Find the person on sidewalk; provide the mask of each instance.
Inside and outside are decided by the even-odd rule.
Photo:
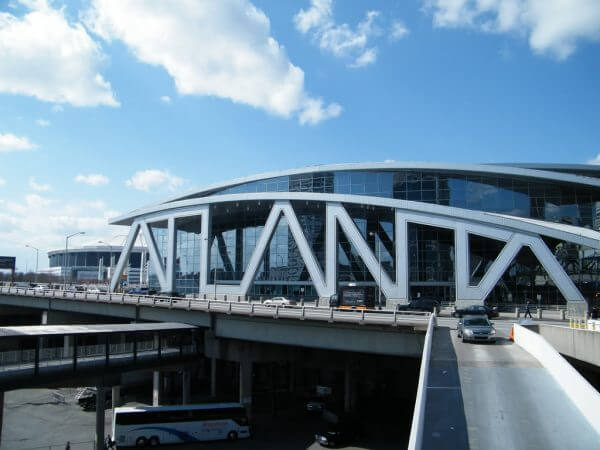
[[[526,304],[526,308],[524,316],[524,318],[527,318],[527,315],[529,315],[529,318],[533,319],[530,308],[530,304],[528,301]]]

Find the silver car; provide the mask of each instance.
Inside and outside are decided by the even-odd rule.
[[[496,330],[486,316],[465,316],[458,322],[457,329],[457,336],[463,340],[463,342],[468,341],[475,341],[496,342]]]

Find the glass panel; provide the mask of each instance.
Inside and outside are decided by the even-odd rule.
[[[201,237],[201,216],[191,216],[193,217],[178,218],[175,220],[176,234],[176,265],[175,269],[176,291],[181,294],[194,294],[199,292],[201,254],[200,256],[202,238]]]
[[[473,234],[468,234],[469,244],[470,284],[474,286],[478,285],[500,253],[505,246],[505,242]]]

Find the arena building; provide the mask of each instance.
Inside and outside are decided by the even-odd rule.
[[[88,245],[80,247],[56,250],[48,252],[49,264],[48,269],[43,269],[39,272],[65,277],[67,281],[80,282],[105,281],[109,280],[123,249],[123,246],[109,245]],[[128,283],[138,285],[140,281],[140,275],[147,261],[146,247],[137,246],[129,249],[127,264],[121,274],[126,276]]]
[[[131,226],[125,249],[115,271],[124,271],[134,242],[140,232],[147,242],[150,259],[150,282],[164,291],[231,299],[281,295],[292,298],[329,300],[332,296],[389,308],[423,295],[459,305],[484,303],[513,304],[530,301],[536,304],[566,304],[581,311],[595,298],[600,278],[599,262],[600,168],[588,165],[513,164],[495,165],[465,165],[391,162],[316,166],[248,177],[217,184],[146,207],[115,219],[111,224]]]

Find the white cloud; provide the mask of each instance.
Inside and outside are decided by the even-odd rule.
[[[466,27],[492,33],[512,33],[527,36],[531,49],[536,53],[552,55],[560,60],[564,60],[574,52],[579,41],[587,40],[600,41],[600,1],[596,0],[423,0],[425,9],[432,12],[435,26],[455,28]]]
[[[168,190],[173,191],[182,186],[185,181],[184,179],[171,174],[167,171],[155,169],[148,169],[150,170],[138,171],[128,180],[126,180],[126,185],[135,189],[138,190],[147,192],[154,188],[166,186]]]
[[[100,174],[78,174],[75,178],[75,182],[86,184],[92,186],[100,186],[105,185],[109,183],[109,178],[104,175]]]
[[[339,116],[342,111],[342,107],[335,103],[324,108],[323,103],[321,99],[310,99],[306,104],[299,118],[301,124],[315,124],[325,119],[332,118]]]
[[[48,120],[44,119],[37,119],[36,122],[37,125],[44,127],[46,127],[50,125],[50,122]]]
[[[89,241],[108,240],[113,235],[123,233],[123,228],[108,225],[108,220],[120,213],[109,209],[100,202],[91,202],[75,200],[65,201],[36,194],[30,194],[22,198],[10,200],[0,199],[0,242],[4,243],[5,250],[16,255],[24,271],[24,261],[35,262],[35,253],[23,249],[25,242],[40,249],[40,267],[44,267],[48,260],[42,257],[42,253],[51,250],[64,248],[66,235],[79,231],[85,231],[85,236],[79,236],[70,240],[68,245],[73,247],[82,245]],[[33,260],[28,259],[33,256]]]
[[[5,184],[6,186],[6,180],[2,178],[0,178],[0,187],[4,186]]]
[[[365,66],[375,62],[377,55],[376,49],[371,48],[364,51],[354,62],[355,63],[350,64],[350,67],[356,67],[356,68]]]
[[[185,95],[210,95],[253,106],[282,117],[289,117],[302,114],[306,101],[313,100],[304,89],[304,71],[291,63],[284,49],[270,34],[270,23],[268,17],[248,0],[206,0],[202,2],[170,0],[151,2],[140,0],[92,0],[90,9],[83,15],[86,26],[106,41],[121,40],[137,59],[145,63],[164,68],[174,80],[178,93]]]
[[[41,192],[51,191],[51,186],[48,184],[40,184],[35,181],[35,177],[30,177],[29,180],[29,184],[30,188],[36,191]]]
[[[172,99],[168,96],[164,95],[165,96],[161,96],[160,99],[163,103],[170,104],[172,103]]]
[[[57,103],[69,103],[75,106],[92,106],[99,105],[118,106],[110,85],[98,71],[105,57],[100,47],[89,35],[80,23],[69,23],[66,17],[64,8],[53,9],[46,0],[29,1],[21,0],[22,4],[28,8],[28,12],[21,18],[5,12],[0,12],[0,86],[0,92],[36,97],[40,100]]]
[[[57,112],[62,112],[64,111],[64,107],[63,106],[59,104],[54,104],[52,108],[52,111],[56,113]]]
[[[4,134],[0,133],[0,153],[19,151],[24,151],[31,150],[37,147],[35,144],[31,143],[27,137],[19,137],[13,134],[9,133]]]
[[[405,37],[409,34],[409,30],[406,26],[402,21],[397,20],[392,23],[390,34],[390,38],[393,42],[401,39]]]
[[[304,34],[310,33],[321,49],[330,53],[337,57],[352,60],[348,67],[363,67],[376,61],[377,51],[376,47],[369,47],[369,41],[372,37],[377,36],[381,33],[375,22],[380,15],[379,11],[367,11],[364,20],[357,25],[356,29],[352,29],[347,23],[336,24],[333,18],[333,5],[332,0],[311,0],[311,6],[308,10],[301,9],[294,17],[294,22],[297,30]]]
[[[600,153],[598,153],[595,158],[592,159],[587,161],[587,164],[600,165]]]

